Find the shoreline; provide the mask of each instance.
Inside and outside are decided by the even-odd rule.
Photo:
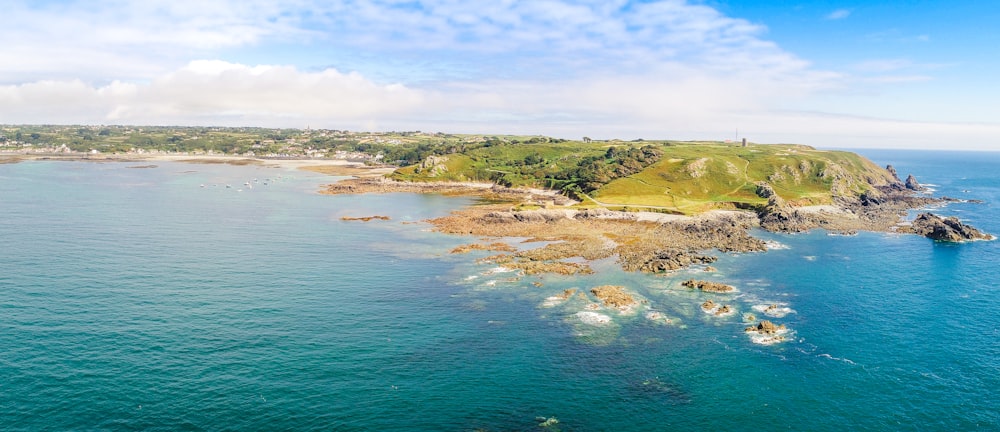
[[[210,164],[255,165],[305,170],[327,175],[352,177],[321,186],[320,194],[409,193],[431,193],[480,197],[485,203],[458,210],[447,216],[428,220],[434,230],[442,233],[479,236],[488,242],[502,238],[518,237],[536,241],[554,242],[540,248],[487,257],[486,261],[532,273],[585,273],[590,271],[589,262],[615,256],[624,270],[654,273],[663,273],[714,262],[717,258],[705,252],[762,252],[768,249],[767,243],[749,234],[752,227],[774,232],[796,233],[821,228],[832,233],[851,234],[861,231],[910,233],[929,236],[932,226],[923,232],[911,229],[905,218],[908,211],[949,202],[948,198],[935,198],[915,193],[898,185],[880,188],[878,200],[846,199],[827,205],[794,206],[784,202],[770,191],[768,205],[756,210],[712,210],[696,215],[686,215],[646,211],[617,211],[599,207],[585,207],[554,190],[503,187],[492,183],[474,182],[405,182],[388,179],[383,175],[393,171],[393,167],[374,167],[342,159],[269,159],[227,155],[107,154],[27,153],[0,152],[0,163],[15,163],[27,160],[83,161],[88,162],[174,162]],[[985,234],[968,240],[993,238]],[[959,228],[971,228],[971,232],[979,234],[975,229],[958,223]]]
[[[859,231],[913,233],[940,240],[929,235],[931,227],[922,232],[911,229],[906,218],[909,211],[949,202],[948,198],[933,198],[898,185],[876,187],[878,199],[841,197],[834,204],[794,206],[771,194],[767,205],[754,210],[713,210],[695,215],[607,210],[603,207],[585,208],[555,191],[510,188],[484,183],[432,182],[404,182],[383,178],[355,178],[324,185],[321,194],[406,193],[434,193],[480,197],[487,202],[454,211],[448,216],[427,220],[437,232],[480,237],[482,241],[468,246],[479,249],[502,238],[526,238],[525,242],[545,241],[550,243],[540,248],[498,254],[479,260],[531,274],[546,273],[567,274],[590,273],[590,261],[615,257],[624,270],[651,273],[668,273],[694,266],[705,266],[707,271],[717,258],[710,252],[729,253],[764,252],[770,248],[768,243],[750,234],[753,227],[780,233],[798,233],[820,228],[832,233],[850,235]],[[976,240],[980,238],[955,235],[953,241]],[[975,229],[956,222],[956,226],[978,235]]]
[[[289,169],[298,169],[336,176],[361,176],[380,175],[391,172],[395,167],[369,166],[362,163],[341,159],[293,158],[262,158],[230,155],[182,154],[120,154],[50,153],[0,152],[0,163],[16,163],[36,160],[49,161],[108,162],[135,163],[142,162],[177,162],[199,164],[255,165],[277,167]]]

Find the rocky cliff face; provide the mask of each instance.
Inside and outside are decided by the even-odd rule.
[[[449,170],[445,164],[449,159],[445,156],[440,156],[430,155],[418,165],[415,170],[416,173],[421,173],[429,177],[437,177]]]
[[[816,223],[803,216],[778,195],[768,183],[764,182],[758,182],[756,192],[758,196],[768,199],[768,204],[758,211],[758,215],[761,227],[770,231],[783,232],[803,232],[817,227]]]
[[[975,228],[964,224],[954,217],[943,218],[931,213],[922,213],[916,218],[908,229],[901,229],[901,231],[909,231],[932,239],[936,241],[951,242],[962,242],[974,240],[989,240],[994,237],[981,232]]]

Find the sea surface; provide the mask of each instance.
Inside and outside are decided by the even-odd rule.
[[[491,253],[449,254],[451,249],[480,239],[434,233],[425,220],[474,203],[475,199],[409,194],[325,196],[315,192],[336,178],[282,168],[154,162],[150,163],[33,161],[0,165],[0,431],[218,431],[266,431],[533,431],[1000,430],[1000,241],[942,245],[918,236],[863,232],[855,236],[833,236],[821,230],[793,236],[756,232],[773,243],[768,253],[721,254],[715,274],[693,269],[666,276],[625,273],[611,260],[596,262],[597,275],[524,277],[475,260]],[[960,218],[990,233],[1000,235],[1000,153],[871,151],[860,152],[881,165],[892,163],[903,177],[911,173],[941,195],[984,202],[951,204],[931,211]],[[551,300],[565,289],[585,291],[602,284],[621,284],[647,302],[631,315],[601,309],[607,324],[585,313],[586,300]],[[747,312],[787,326],[786,341],[762,345],[742,332]],[[691,293],[679,283],[691,277],[735,285],[738,294]],[[710,298],[737,311],[721,317],[703,312],[699,305]],[[343,221],[341,217],[388,215],[391,220]]]

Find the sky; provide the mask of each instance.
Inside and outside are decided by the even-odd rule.
[[[0,124],[90,124],[284,127],[365,131],[424,131],[479,134],[547,135],[561,138],[723,140],[744,138],[759,143],[796,143],[828,148],[903,148],[1000,150],[999,29],[1000,3],[992,1],[658,0],[408,0],[0,0]]]

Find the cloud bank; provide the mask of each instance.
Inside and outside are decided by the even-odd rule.
[[[157,124],[304,127],[364,130],[434,130],[475,133],[549,134],[565,137],[716,139],[734,138],[736,130],[758,141],[803,142],[822,146],[913,145],[939,142],[945,134],[978,137],[997,132],[995,125],[969,125],[870,118],[802,110],[815,98],[844,91],[853,82],[880,85],[928,80],[925,74],[904,73],[909,65],[904,59],[866,61],[849,73],[821,70],[766,39],[766,28],[742,19],[728,17],[708,6],[677,0],[643,2],[570,0],[465,2],[456,0],[390,1],[228,1],[209,2],[184,0],[136,2],[114,0],[100,2],[14,3],[7,27],[0,27],[0,37],[20,42],[0,49],[0,60],[11,66],[0,69],[0,123]],[[827,18],[846,18],[851,11],[838,9]]]

